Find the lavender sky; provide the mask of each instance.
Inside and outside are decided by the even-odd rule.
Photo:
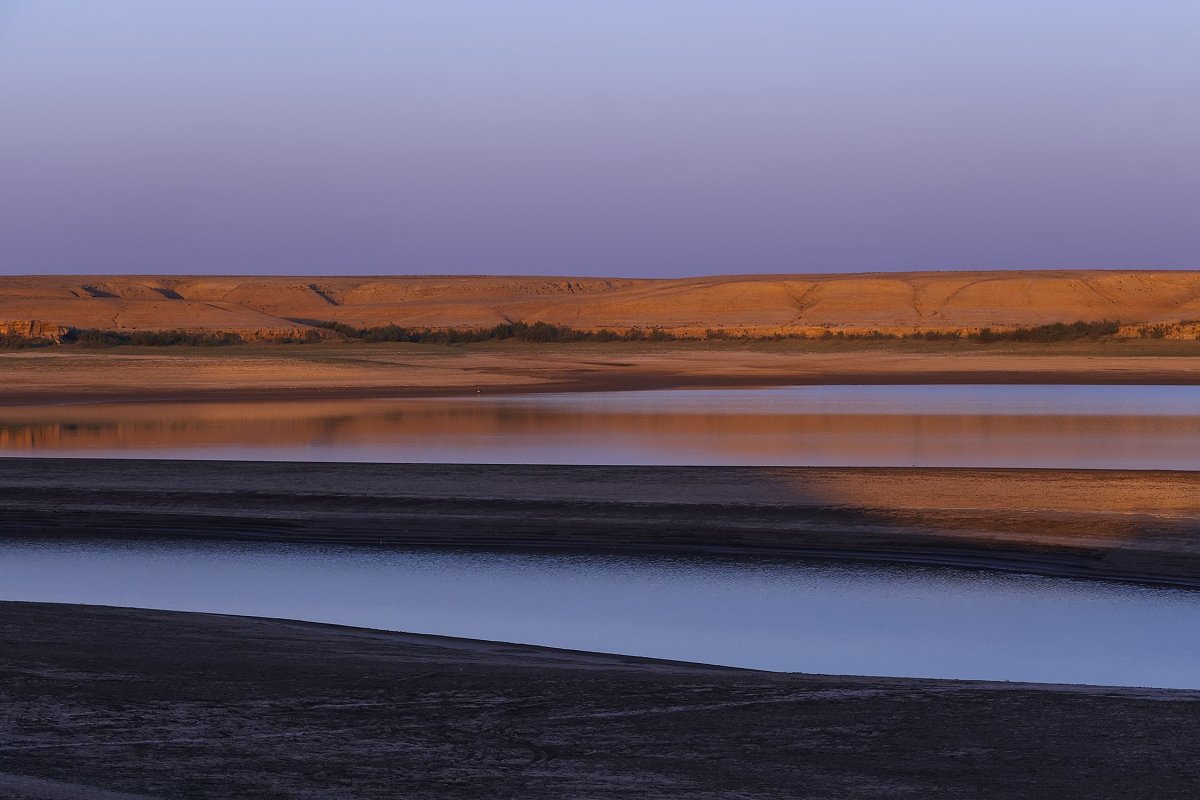
[[[1048,267],[1200,268],[1200,4],[1194,0],[417,0],[0,0],[0,273],[497,273],[659,276],[749,272]]]

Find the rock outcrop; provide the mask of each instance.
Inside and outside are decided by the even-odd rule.
[[[33,320],[8,321],[0,320],[0,336],[15,337],[32,340],[46,340],[56,342],[61,342],[63,337],[68,333],[69,327],[62,325]]]

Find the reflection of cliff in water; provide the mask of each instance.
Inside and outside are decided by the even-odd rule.
[[[322,460],[336,447],[339,460],[437,460],[584,463],[952,465],[982,464],[1200,469],[1200,415],[952,413],[940,406],[935,413],[838,413],[824,406],[819,412],[767,412],[739,409],[737,391],[719,393],[722,401],[699,407],[692,401],[682,413],[662,405],[600,410],[595,403],[494,400],[363,400],[336,402],[125,404],[4,409],[0,416],[0,450],[10,455],[71,453],[116,454],[129,450],[194,458],[218,448],[270,449],[275,457]]]

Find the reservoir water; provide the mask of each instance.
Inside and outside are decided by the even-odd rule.
[[[919,386],[815,386],[762,389],[685,390],[372,400],[115,404],[0,407],[0,456],[57,456],[390,462],[701,465],[1030,467],[1200,470],[1200,386],[923,385]]]
[[[952,569],[711,560],[379,550],[325,547],[237,544],[4,541],[0,545],[0,599],[112,605],[289,618],[395,630],[508,641],[785,671],[1185,688],[1200,688],[1200,592]]]

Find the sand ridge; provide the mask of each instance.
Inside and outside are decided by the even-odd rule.
[[[542,321],[585,329],[662,328],[682,334],[701,334],[708,329],[757,334],[835,330],[896,332],[1017,327],[1059,322],[1118,320],[1126,324],[1168,324],[1200,318],[1200,271],[1154,271],[1042,270],[720,276],[670,279],[468,276],[345,277],[132,276],[21,276],[0,278],[0,322],[38,321],[45,324],[117,330],[158,330],[231,331],[256,336],[293,331],[307,322],[334,321],[360,327],[393,324],[414,327],[478,327],[516,321]]]

